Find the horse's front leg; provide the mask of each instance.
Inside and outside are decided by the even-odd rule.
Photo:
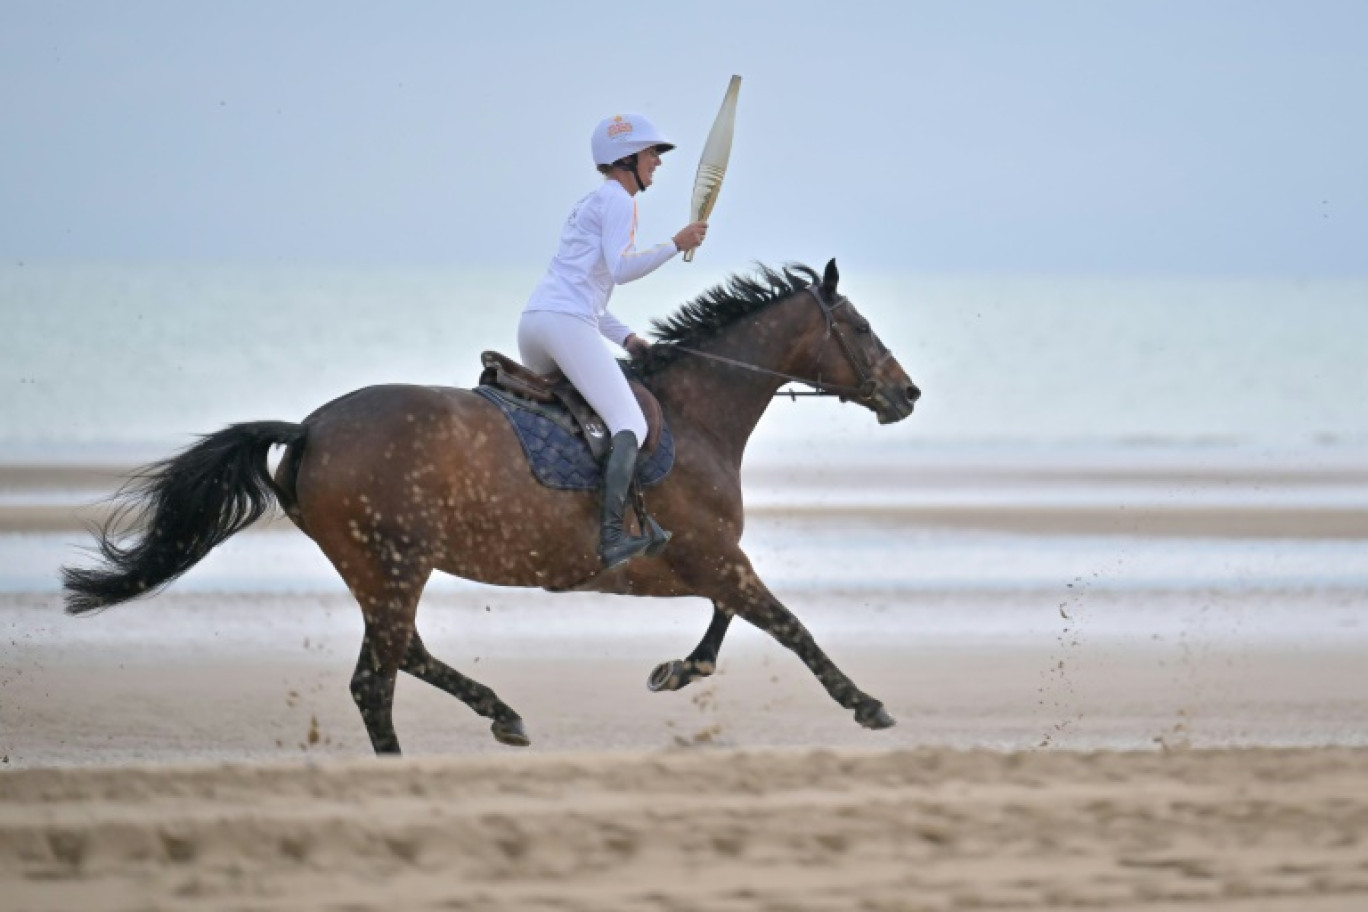
[[[853,711],[856,721],[865,728],[882,729],[894,726],[895,720],[884,708],[881,702],[860,690],[835,664],[817,644],[809,631],[767,588],[747,565],[739,575],[741,582],[730,594],[716,598],[715,603],[722,611],[736,614],[768,633],[781,644],[796,654],[812,672],[834,700],[842,706]]]
[[[714,600],[712,620],[702,639],[686,659],[669,661],[656,666],[648,678],[648,688],[654,692],[678,690],[697,679],[709,676],[715,671],[719,650],[731,620],[731,615],[721,610]]]

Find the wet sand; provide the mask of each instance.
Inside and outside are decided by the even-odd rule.
[[[1077,465],[1004,463],[951,465],[935,455],[843,470],[786,465],[747,468],[747,517],[775,522],[813,520],[899,526],[972,529],[1042,535],[1129,535],[1179,537],[1368,539],[1368,471],[1349,453],[1310,465],[1273,460],[1234,464],[1171,464],[1133,456],[1120,462],[1083,460]],[[132,466],[0,464],[0,533],[79,532],[106,521],[113,511],[108,497],[130,473]],[[261,521],[258,528],[290,528],[278,513]],[[1094,494],[1079,501],[1080,489]]]

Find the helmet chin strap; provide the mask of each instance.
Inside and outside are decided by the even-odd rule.
[[[630,163],[630,172],[638,186],[639,192],[644,192],[648,189],[642,180],[638,170],[639,162],[639,155],[635,153],[622,160]]]

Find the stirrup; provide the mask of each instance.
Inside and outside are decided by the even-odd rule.
[[[649,557],[654,557],[662,553],[673,536],[671,532],[664,530],[651,516],[647,515],[643,524],[649,541],[644,553]]]
[[[671,532],[664,530],[647,510],[642,485],[634,478],[630,492],[631,504],[643,534],[647,538],[649,543],[645,553],[648,557],[658,556],[665,548],[673,536]]]

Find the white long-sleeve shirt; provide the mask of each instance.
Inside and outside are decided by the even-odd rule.
[[[615,285],[632,281],[650,273],[674,256],[678,251],[673,242],[668,241],[640,251],[635,248],[637,215],[635,198],[615,180],[606,180],[600,187],[583,198],[574,208],[563,226],[557,252],[524,308],[525,312],[547,311],[571,314],[596,327],[605,338],[620,346],[631,333],[629,328],[608,311],[607,306]]]

